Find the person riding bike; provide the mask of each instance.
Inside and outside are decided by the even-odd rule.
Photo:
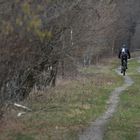
[[[127,65],[127,59],[130,59],[131,57],[130,52],[126,45],[124,43],[122,47],[119,51],[118,58],[121,59],[121,66],[123,66],[123,60],[125,60],[126,64],[126,70],[128,68]],[[122,72],[122,71],[121,70],[121,72]]]

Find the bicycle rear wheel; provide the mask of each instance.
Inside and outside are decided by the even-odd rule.
[[[127,61],[123,60],[123,64],[122,71],[124,77],[126,73],[126,62]]]
[[[126,70],[124,68],[123,72],[123,76],[125,76],[125,74]]]

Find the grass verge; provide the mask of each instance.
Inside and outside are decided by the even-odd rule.
[[[78,139],[78,135],[79,130],[89,125],[90,122],[95,120],[99,116],[103,113],[106,107],[106,102],[112,90],[122,84],[122,78],[115,73],[114,68],[116,67],[116,63],[114,60],[101,66],[95,66],[80,69],[81,75],[79,78],[66,82],[52,89],[47,92],[39,92],[37,96],[34,96],[25,102],[32,108],[33,111],[19,118],[14,117],[10,118],[4,122],[3,128],[0,132],[3,135],[0,135],[0,140],[32,140],[74,140]]]

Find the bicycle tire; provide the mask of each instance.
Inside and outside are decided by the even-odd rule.
[[[123,76],[125,76],[125,72],[126,70],[124,68],[123,72]]]
[[[125,76],[126,72],[126,62],[127,61],[123,60],[123,64],[122,69],[123,76]]]

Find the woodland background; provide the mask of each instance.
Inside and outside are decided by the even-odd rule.
[[[33,88],[37,88],[38,90],[56,85],[56,78],[74,78],[77,74],[77,68],[95,64],[100,63],[101,59],[110,58],[113,56],[117,57],[118,50],[124,42],[129,46],[130,50],[133,51],[140,49],[139,45],[140,41],[139,37],[140,35],[140,0],[71,0],[7,0],[0,0],[0,100],[1,106],[6,102],[21,101],[29,95]]]

